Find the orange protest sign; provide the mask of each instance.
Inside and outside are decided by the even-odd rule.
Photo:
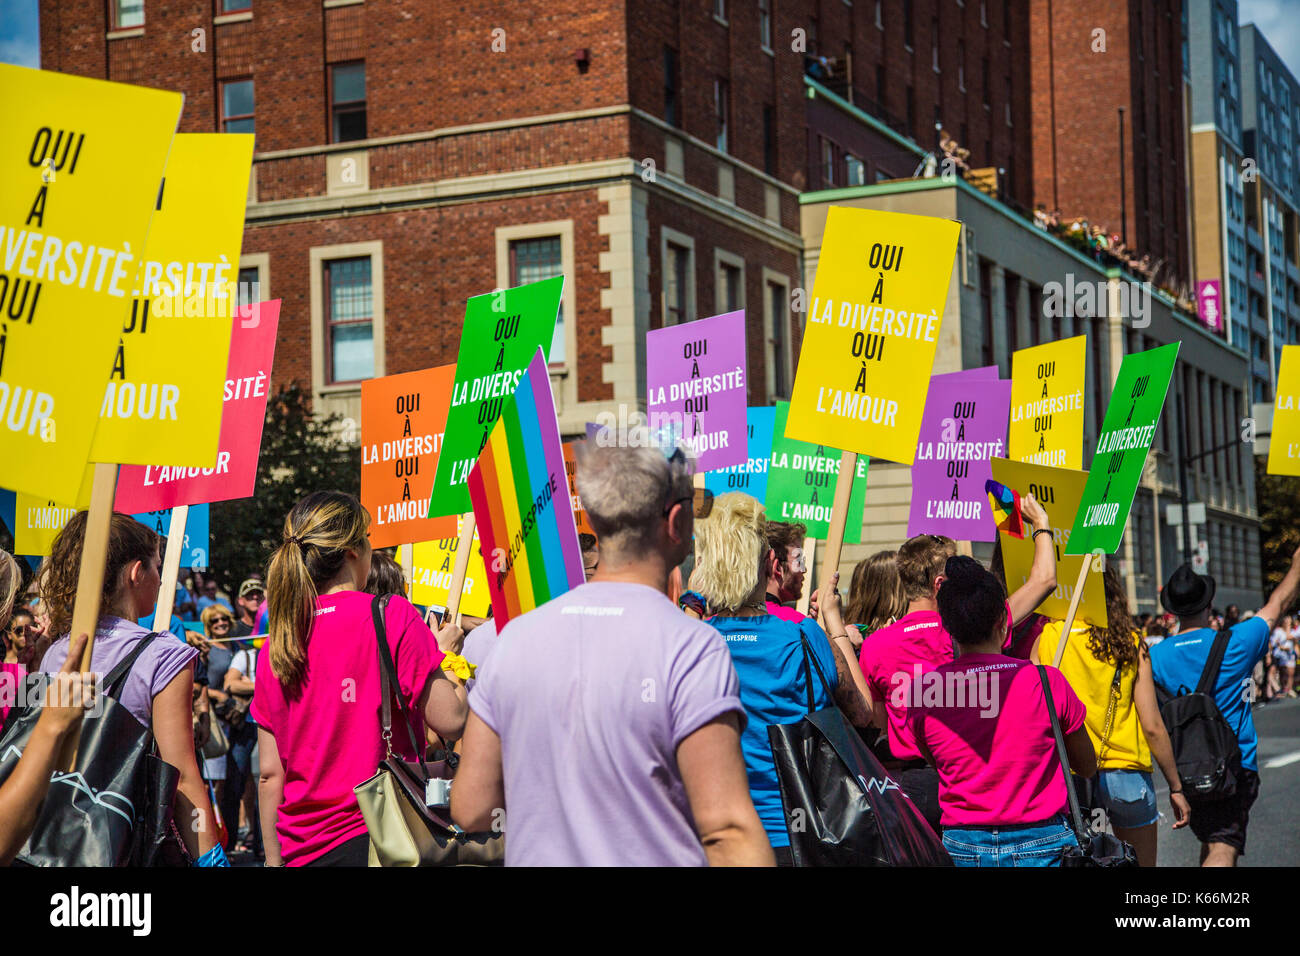
[[[573,443],[564,443],[562,448],[572,507],[578,532],[596,535],[582,506],[576,484],[576,460]]]
[[[361,501],[371,514],[370,543],[375,548],[454,537],[457,533],[457,515],[428,519],[429,503],[451,399],[455,365],[444,366],[368,380],[362,383],[362,433]]]

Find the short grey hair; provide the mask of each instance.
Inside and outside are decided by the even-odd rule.
[[[648,429],[638,426],[627,430],[627,442],[612,446],[589,440],[576,443],[577,472],[576,483],[583,506],[596,533],[603,553],[622,552],[647,546],[655,537],[657,522],[662,519],[665,508],[673,498],[692,496],[693,460],[688,451],[666,457],[663,450],[655,444]]]

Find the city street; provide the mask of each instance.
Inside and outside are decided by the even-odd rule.
[[[1247,842],[1247,854],[1238,861],[1240,866],[1294,866],[1300,863],[1300,830],[1296,824],[1294,795],[1300,790],[1300,699],[1286,699],[1255,708],[1254,718],[1259,737],[1260,795],[1251,812]],[[1157,770],[1158,798],[1161,811],[1159,849],[1159,866],[1196,867],[1199,857],[1199,843],[1189,829],[1172,832],[1167,787]]]

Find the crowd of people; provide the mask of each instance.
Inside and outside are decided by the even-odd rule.
[[[292,508],[264,574],[249,573],[230,600],[211,577],[176,593],[180,626],[148,642],[161,578],[161,539],[148,526],[114,514],[90,671],[103,675],[141,646],[119,700],[154,736],[160,758],[180,772],[172,813],[189,860],[217,867],[241,856],[271,866],[366,866],[375,857],[355,791],[387,756],[445,758],[455,769],[448,813],[463,830],[504,832],[506,865],[792,865],[791,822],[767,730],[831,707],[840,709],[958,866],[1055,866],[1081,836],[1067,813],[1067,771],[1079,782],[1091,820],[1131,845],[1141,866],[1157,863],[1156,767],[1167,784],[1174,828],[1191,827],[1207,865],[1233,865],[1242,852],[1259,777],[1250,696],[1240,690],[1265,659],[1265,684],[1293,697],[1300,549],[1278,588],[1256,612],[1214,611],[1214,580],[1179,566],[1160,594],[1168,619],[1133,616],[1113,562],[1104,571],[1107,624],[1076,623],[1069,634],[1037,610],[1058,585],[1050,517],[1031,495],[1022,504],[1035,546],[1032,572],[1010,593],[997,560],[987,569],[943,536],[923,534],[857,564],[843,597],[833,572],[808,600],[804,526],[768,520],[761,503],[744,493],[713,494],[694,486],[691,460],[681,447],[659,448],[648,440],[625,447],[579,443],[577,487],[594,532],[581,538],[587,582],[505,625],[412,605],[400,566],[368,545],[369,514],[352,495],[322,490]],[[70,630],[86,519],[81,512],[61,531],[28,600],[17,600],[21,574],[7,554],[0,559],[5,681],[35,670],[54,675],[40,727],[0,792],[0,861],[18,855],[65,736],[92,697],[77,664],[86,639]],[[1227,644],[1212,696],[1241,747],[1235,795],[1209,802],[1186,792],[1157,698],[1193,689],[1220,632]],[[396,687],[385,704],[381,646],[387,646]]]

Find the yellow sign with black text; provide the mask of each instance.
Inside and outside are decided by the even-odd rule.
[[[454,568],[459,540],[458,535],[440,540],[415,543],[412,548],[411,591],[409,599],[416,604],[446,608],[448,604],[450,583]],[[486,618],[490,616],[490,603],[486,567],[480,549],[480,541],[476,529],[472,541],[472,549],[462,590],[460,612],[467,615]],[[402,551],[398,550],[400,564]]]
[[[49,500],[72,501],[79,495],[119,334],[131,311],[133,283],[142,257],[184,97],[176,93],[0,64],[0,100],[5,106],[0,143],[0,375],[0,486]]]
[[[1014,460],[1077,470],[1082,467],[1086,346],[1086,336],[1079,336],[1018,350],[1012,353],[1012,389],[1008,438],[1008,457]]]
[[[1282,350],[1278,373],[1276,393],[1273,405],[1273,417],[1266,473],[1280,475],[1300,475],[1300,345],[1284,345]]]
[[[130,312],[122,328],[100,408],[100,418],[90,456],[91,461],[208,468],[216,465],[233,318],[237,305],[236,287],[254,139],[251,134],[177,134],[168,162],[141,269],[137,272]]]
[[[909,465],[913,463],[961,224],[945,219],[832,205],[828,213],[784,437],[856,452]]]
[[[1081,561],[1095,562],[1095,566],[1088,573],[1076,619],[1104,627],[1107,620],[1101,561],[1108,560],[1102,555],[1067,556],[1065,551],[1088,478],[1087,472],[995,458],[991,462],[993,480],[1007,486],[1023,496],[1032,494],[1046,510],[1052,529],[1056,563],[1057,587],[1036,610],[1049,618],[1065,620],[1074,587],[1079,577]],[[1007,591],[1014,591],[1027,582],[1032,566],[1035,547],[1031,535],[1020,540],[1004,532],[999,534]]]

